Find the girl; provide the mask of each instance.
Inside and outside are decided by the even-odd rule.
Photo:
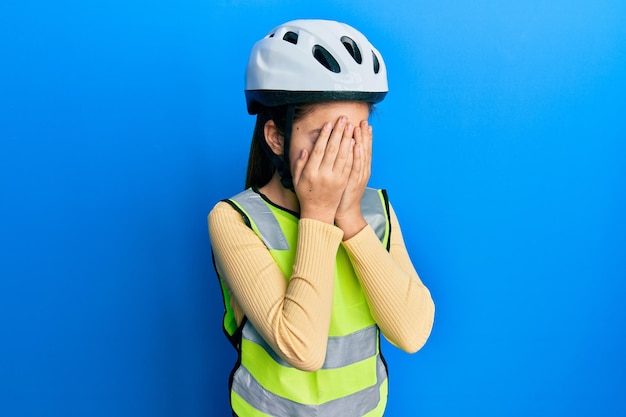
[[[397,219],[384,191],[367,188],[371,163],[372,127],[367,123],[373,104],[381,101],[387,93],[386,68],[380,54],[358,30],[336,21],[296,20],[277,27],[253,47],[246,72],[246,99],[249,113],[258,115],[251,148],[245,192],[216,204],[208,218],[215,267],[221,283],[225,302],[224,330],[240,356],[230,378],[230,397],[234,416],[323,416],[342,417],[383,415],[387,396],[387,368],[380,351],[380,332],[396,347],[411,353],[421,348],[431,332],[435,308],[428,289],[422,284],[407,253]]]

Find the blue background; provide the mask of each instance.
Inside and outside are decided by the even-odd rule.
[[[385,345],[392,380],[388,416],[626,416],[626,282],[626,2],[619,0],[579,1],[308,1],[15,1],[0,4],[0,416],[228,416],[227,378],[236,356],[221,332],[221,297],[212,266],[205,216],[216,201],[241,190],[254,118],[246,114],[243,93],[243,71],[250,46],[276,24],[302,16],[343,20],[362,30],[386,57],[391,91],[374,118],[375,140],[372,186],[387,188],[401,221],[408,248],[438,307],[433,334],[424,349],[412,357]]]

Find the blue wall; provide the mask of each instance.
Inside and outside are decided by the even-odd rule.
[[[385,345],[391,372],[390,416],[624,416],[626,376],[626,220],[626,3],[622,1],[389,1],[231,1],[3,1],[0,8],[0,416],[191,416],[228,415],[226,381],[235,356],[220,330],[221,298],[211,263],[205,216],[215,202],[241,189],[253,121],[245,112],[241,77],[250,46],[272,26],[300,16],[341,19],[364,31],[383,53],[388,64],[391,92],[375,117],[375,157],[371,185],[386,187],[402,222],[404,234],[415,263],[438,304],[433,337],[422,351],[412,357]]]

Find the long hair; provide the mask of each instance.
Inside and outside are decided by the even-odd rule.
[[[250,148],[245,185],[245,189],[252,187],[259,188],[268,183],[272,177],[276,169],[270,159],[266,151],[262,145],[261,141],[265,141],[264,134],[264,127],[266,123],[270,119],[267,111],[262,110],[257,116],[256,123],[254,129]]]
[[[268,153],[272,152],[265,141],[264,126],[270,119],[274,122],[280,134],[284,137],[287,123],[287,110],[288,106],[263,107],[258,113],[251,143],[246,177],[245,188],[255,187],[260,188],[269,182],[276,170],[276,168]],[[295,106],[293,123],[297,121],[312,109],[315,104],[304,104]]]

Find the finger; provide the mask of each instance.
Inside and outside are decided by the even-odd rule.
[[[354,133],[355,135],[355,139],[358,137],[359,140],[362,140],[363,130],[365,126],[363,121],[362,120],[356,128]]]
[[[372,142],[372,127],[373,126],[369,125],[367,121],[362,121],[360,125],[362,136],[363,143],[367,151],[371,150]]]
[[[351,176],[350,180],[356,185],[360,182],[362,177],[363,161],[363,144],[356,144],[354,147],[354,153],[353,151],[354,156],[353,158],[354,160],[352,168]]]
[[[309,157],[309,163],[312,167],[319,168],[320,165],[324,157],[328,141],[332,132],[332,126],[330,122],[326,122],[323,126],[320,132]]]
[[[321,164],[331,168],[333,167],[342,140],[347,123],[347,119],[345,116],[341,116],[336,122],[329,139],[324,153],[324,157]]]
[[[360,150],[362,147],[362,130],[360,126],[356,126],[354,130],[354,144],[352,152],[353,152],[353,162],[351,174],[349,180],[349,185],[355,184],[359,181],[360,172],[362,161],[362,154]]]
[[[341,172],[342,174],[348,177],[348,184],[352,175],[352,171],[354,166],[354,150],[355,142],[352,138],[349,142],[347,141],[349,144],[347,151],[346,161]]]
[[[293,181],[294,185],[299,184],[304,169],[307,163],[308,157],[309,156],[306,150],[302,150],[298,158],[295,162],[295,165],[293,175]]]
[[[363,147],[363,166],[364,172],[368,179],[371,169],[372,152],[373,138],[373,130],[372,126],[367,123],[367,121],[363,121],[361,125],[362,129]]]
[[[333,170],[338,172],[342,172],[347,162],[353,151],[353,148],[355,141],[353,137],[353,133],[354,127],[349,123],[344,130],[339,149],[334,162]]]
[[[361,124],[354,129],[354,135],[355,143],[358,144],[362,144],[363,142],[363,124],[361,121]]]

